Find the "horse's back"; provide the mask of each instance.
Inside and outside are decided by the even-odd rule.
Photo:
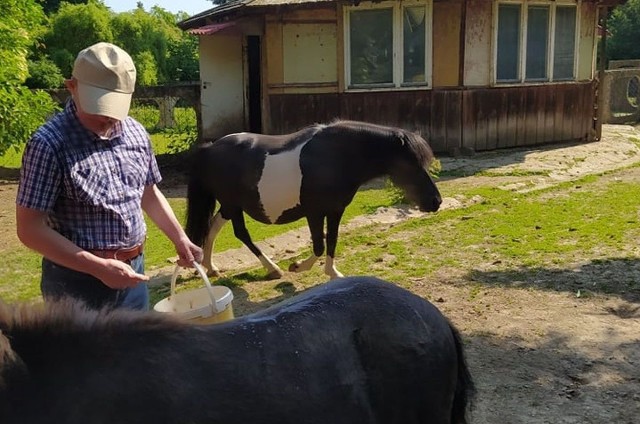
[[[286,149],[293,149],[297,145],[306,141],[319,131],[320,126],[310,126],[290,134],[274,135],[245,132],[235,133],[226,135],[212,142],[209,146],[222,149],[234,149],[238,151],[245,151],[251,149],[273,154]]]
[[[353,407],[351,420],[332,422],[370,422],[365,416],[375,416],[380,423],[447,423],[450,417],[458,369],[458,355],[452,328],[446,318],[429,302],[393,284],[371,277],[350,277],[336,280],[310,290],[276,307],[251,316],[250,321],[254,323],[265,322],[275,323],[275,327],[286,327],[288,333],[294,332],[298,337],[288,337],[280,355],[294,368],[321,366],[326,371],[315,374],[306,372],[309,386],[321,388],[325,391],[311,394],[320,397],[327,396],[326,389],[339,381],[344,383],[345,393],[337,386],[332,394],[338,398],[358,394],[364,397],[354,397],[350,403]],[[275,337],[282,337],[275,331],[274,340],[264,339],[265,345],[277,344]],[[302,352],[305,357],[297,358],[292,352]]]
[[[360,329],[354,337],[360,356],[362,367],[367,370],[369,382],[369,396],[380,422],[395,423],[446,423],[455,422],[464,423],[464,412],[473,389],[466,365],[460,340],[456,330],[442,313],[430,302],[396,285],[371,277],[358,277],[342,282],[354,285],[353,302],[348,306],[362,309],[354,312],[360,320]],[[464,400],[457,405],[453,404],[463,396]],[[455,417],[460,421],[451,421]]]
[[[267,156],[274,157],[281,153],[294,151],[309,140],[318,130],[314,127],[309,127],[295,133],[282,135],[269,135],[245,132],[226,135],[214,141],[199,146],[193,153],[193,159],[191,175],[192,184],[199,183],[209,187],[211,191],[225,198],[235,199],[238,193],[246,193],[255,191],[263,175]]]

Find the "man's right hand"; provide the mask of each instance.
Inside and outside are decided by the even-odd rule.
[[[114,259],[104,259],[100,258],[100,260],[104,262],[100,268],[92,275],[101,280],[104,284],[113,289],[121,289],[133,287],[141,281],[147,281],[151,278],[143,274],[140,274],[134,271],[131,266],[124,262]]]

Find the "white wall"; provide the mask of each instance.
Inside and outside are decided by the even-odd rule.
[[[244,77],[243,65],[242,36],[236,35],[200,36],[200,71],[203,139],[213,139],[231,133],[244,131],[244,93],[243,89]]]
[[[492,8],[493,2],[489,2],[482,0],[469,0],[467,7],[465,41],[464,76],[464,86],[489,86],[491,81],[492,41]]]
[[[579,33],[580,34],[578,56],[579,59],[577,73],[577,80],[588,80],[592,79],[595,73],[595,57],[594,53],[596,49],[597,39],[595,32],[597,13],[596,5],[593,3],[582,3]]]

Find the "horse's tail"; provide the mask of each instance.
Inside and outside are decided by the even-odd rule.
[[[475,393],[475,387],[465,359],[463,346],[460,334],[454,326],[449,324],[453,335],[456,351],[458,366],[457,378],[451,414],[451,424],[468,424],[466,413],[471,407]]]
[[[185,231],[187,235],[193,243],[199,246],[203,246],[206,237],[209,231],[212,221],[212,216],[215,208],[216,202],[215,194],[205,186],[198,170],[199,166],[192,169],[187,188],[186,226]]]

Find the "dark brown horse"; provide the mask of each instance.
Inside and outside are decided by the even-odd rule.
[[[427,169],[434,156],[428,143],[419,135],[399,129],[361,122],[339,121],[326,125],[315,125],[292,134],[274,136],[248,133],[231,134],[197,148],[188,187],[186,232],[193,242],[204,247],[204,265],[210,274],[220,275],[211,258],[215,238],[224,224],[231,219],[235,234],[258,258],[267,271],[269,279],[283,276],[283,271],[254,244],[246,228],[243,213],[264,224],[284,224],[306,217],[312,238],[313,252],[308,259],[292,264],[288,270],[297,272],[308,270],[325,251],[324,229],[326,220],[326,259],[324,270],[331,278],[343,276],[334,265],[339,225],[344,211],[362,184],[376,177],[388,175],[395,184],[404,190],[406,197],[424,211],[430,212],[437,211],[441,203],[441,196]],[[220,203],[220,207],[213,217],[216,201]]]
[[[92,311],[70,301],[38,307],[0,305],[0,423],[5,424],[248,424],[445,424],[466,423],[465,413],[474,389],[457,331],[432,304],[398,286],[370,277],[338,279],[307,291],[267,310],[220,324],[199,327],[155,312]]]

